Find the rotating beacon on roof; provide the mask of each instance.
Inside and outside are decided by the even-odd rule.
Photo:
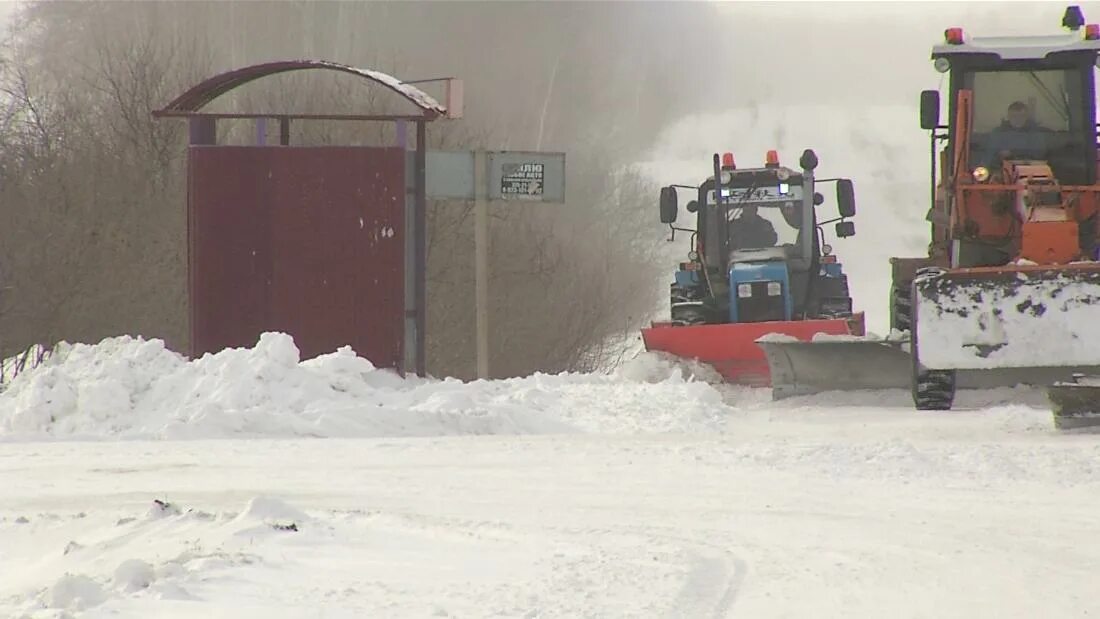
[[[755,340],[770,333],[805,339],[816,333],[863,334],[863,313],[853,311],[845,273],[825,240],[823,226],[834,222],[836,236],[843,238],[855,235],[854,224],[846,219],[855,213],[854,190],[850,179],[814,179],[818,158],[811,149],[801,155],[799,171],[780,165],[777,151],[768,151],[763,168],[738,169],[731,153],[713,155],[713,174],[699,186],[673,185],[661,189],[659,218],[673,230],[691,232],[692,247],[687,262],[681,263],[670,288],[670,319],[641,330],[646,349],[709,363],[730,382],[765,386],[769,384],[767,363]],[[816,210],[825,200],[814,188],[823,182],[835,182],[839,217],[819,223]],[[696,194],[685,208],[695,215],[695,230],[676,227],[679,188]]]
[[[812,344],[765,343],[772,372],[783,376],[776,397],[833,389],[910,387],[916,409],[950,410],[957,388],[1047,383],[1096,369],[1100,362],[1100,272],[1097,217],[1099,200],[1095,74],[1100,48],[1100,26],[1085,23],[1078,6],[1070,6],[1062,17],[1067,34],[1014,37],[968,37],[962,28],[947,28],[943,42],[932,49],[933,68],[948,77],[947,125],[940,124],[940,92],[931,89],[920,93],[920,125],[931,133],[932,158],[931,237],[927,257],[892,259],[891,328],[909,333],[908,342],[819,342]],[[822,372],[821,363],[828,361],[833,373]]]

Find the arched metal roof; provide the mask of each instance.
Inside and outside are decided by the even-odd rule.
[[[402,82],[393,76],[377,71],[358,68],[333,62],[316,60],[294,60],[263,63],[229,71],[207,79],[191,88],[160,110],[154,112],[155,116],[189,115],[195,113],[218,97],[242,85],[261,78],[281,73],[311,69],[327,69],[355,75],[386,87],[418,107],[426,117],[432,118],[444,115],[447,109],[417,87]]]

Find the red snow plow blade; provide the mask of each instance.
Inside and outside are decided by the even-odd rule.
[[[863,312],[858,312],[850,318],[750,323],[710,324],[687,326],[677,326],[667,322],[654,322],[650,328],[641,329],[646,351],[667,353],[677,357],[696,360],[709,364],[730,383],[769,387],[771,382],[766,355],[755,341],[770,334],[782,334],[803,341],[810,341],[817,334],[865,336]]]

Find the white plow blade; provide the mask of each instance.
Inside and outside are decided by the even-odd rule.
[[[1000,274],[955,274],[917,279],[914,283],[913,308],[920,364],[929,369],[981,369],[1047,367],[1086,367],[1100,364],[1100,270],[1069,270],[1064,272],[1017,271]]]

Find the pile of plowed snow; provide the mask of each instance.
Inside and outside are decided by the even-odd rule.
[[[436,436],[462,434],[515,434],[586,432],[615,433],[718,431],[729,413],[720,394],[707,381],[716,378],[703,367],[677,364],[659,356],[644,354],[614,373],[542,375],[499,381],[432,380],[402,377],[390,370],[379,369],[347,348],[303,362],[291,336],[269,332],[251,349],[229,349],[191,361],[165,348],[163,341],[126,337],[110,338],[96,345],[63,345],[44,365],[19,375],[0,396],[0,437],[147,438]]]

